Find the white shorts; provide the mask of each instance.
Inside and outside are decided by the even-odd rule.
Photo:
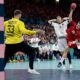
[[[65,51],[64,50],[67,46],[67,42],[66,38],[61,38],[63,39],[58,39],[58,43],[59,51],[61,52]]]

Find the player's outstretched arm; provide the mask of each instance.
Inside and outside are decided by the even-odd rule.
[[[69,21],[70,23],[73,19],[72,17],[74,10],[75,9],[71,9],[69,15]]]
[[[73,13],[77,6],[77,4],[76,3],[72,3],[70,6],[71,10],[70,8],[69,18],[69,22],[71,22],[73,20],[72,17]]]
[[[45,34],[45,32],[44,31],[39,29],[33,30],[26,29],[24,23],[20,23],[22,24],[19,24],[19,28],[22,34],[30,35],[34,35],[40,33],[41,34]]]
[[[72,17],[73,13],[77,6],[77,4],[76,3],[72,3],[70,6],[71,10],[70,8],[69,18],[69,22],[71,22],[73,20]]]

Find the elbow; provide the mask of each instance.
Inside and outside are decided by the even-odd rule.
[[[51,23],[49,19],[48,23],[50,24]]]

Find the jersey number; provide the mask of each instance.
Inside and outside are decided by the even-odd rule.
[[[8,25],[7,32],[8,35],[13,35],[14,33],[14,25]]]

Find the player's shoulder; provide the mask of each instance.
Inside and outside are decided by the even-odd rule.
[[[21,20],[18,20],[19,23],[23,24],[25,23]]]
[[[23,24],[24,22],[19,19],[14,18],[10,19],[13,21],[17,21],[20,25],[20,23]]]
[[[10,22],[11,19],[8,20],[6,20],[5,19],[4,24],[7,24],[9,20]]]
[[[5,23],[4,24],[8,22],[8,20],[7,20],[3,22]]]
[[[4,23],[8,23],[8,22],[13,20],[13,18],[10,19],[6,20],[5,19]]]
[[[72,20],[70,23],[72,25],[76,25],[76,22]]]

